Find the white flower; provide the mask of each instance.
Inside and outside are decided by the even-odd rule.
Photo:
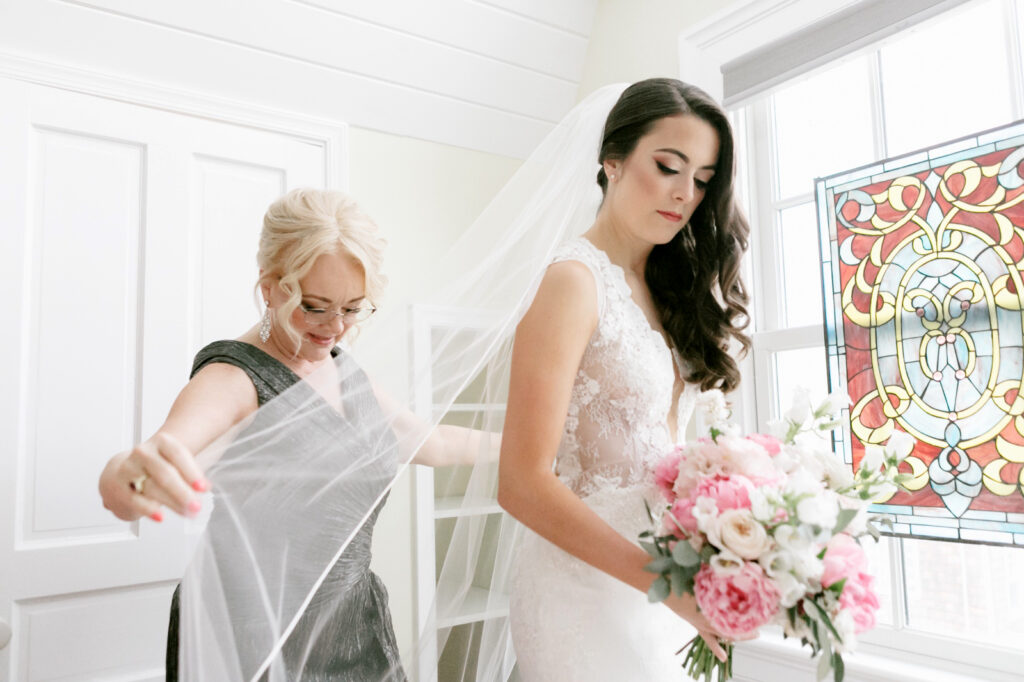
[[[815,414],[824,417],[828,417],[830,421],[838,420],[842,409],[850,405],[852,401],[846,391],[839,389],[828,395],[815,411]]]
[[[806,622],[799,618],[795,619],[795,622],[791,623],[787,617],[783,624],[783,629],[786,636],[798,639],[804,639],[813,640],[813,634]]]
[[[745,509],[728,509],[718,517],[718,531],[724,547],[742,558],[752,560],[756,559],[768,549],[770,541],[764,527],[754,519],[749,510]]]
[[[885,455],[882,449],[872,445],[866,445],[864,455],[861,460],[859,469],[866,469],[873,473],[877,472],[881,466]]]
[[[842,489],[847,488],[853,485],[854,479],[852,471],[840,457],[832,453],[824,453],[821,459],[824,466],[824,475],[830,487],[834,489]]]
[[[816,476],[805,468],[801,467],[791,472],[786,480],[786,492],[798,496],[813,496],[819,494],[823,489],[820,476]]]
[[[696,408],[700,416],[709,427],[718,427],[727,423],[731,415],[731,411],[721,390],[717,389],[712,389],[700,393],[696,400]]]
[[[744,564],[743,559],[727,549],[723,550],[712,556],[709,562],[715,572],[726,575],[738,573]]]
[[[696,502],[691,512],[697,522],[698,530],[708,536],[708,541],[716,546],[721,547],[720,543],[713,540],[712,535],[717,532],[717,523],[718,511],[716,501],[710,497],[702,496],[697,498]]]
[[[817,553],[812,547],[810,547],[801,552],[794,553],[793,558],[793,567],[792,572],[795,577],[809,587],[810,591],[817,591],[820,586],[820,580],[824,570],[824,564],[822,560],[818,559]]]
[[[803,424],[811,418],[812,414],[809,391],[805,388],[799,386],[794,389],[791,407],[786,412],[784,416],[787,421],[797,424]]]
[[[780,605],[784,608],[789,608],[795,605],[804,597],[807,592],[807,587],[788,572],[785,572],[773,577],[780,594]]]
[[[834,494],[819,494],[801,500],[797,505],[797,515],[800,522],[826,529],[831,529],[835,527],[839,510]]]
[[[788,573],[792,569],[793,563],[793,559],[791,553],[783,549],[777,549],[765,553],[759,558],[758,562],[764,570],[767,575],[772,578],[778,578],[781,574]]]
[[[831,618],[832,622],[840,637],[840,641],[834,643],[835,649],[842,654],[854,652],[856,646],[855,622],[851,614],[846,610],[842,610]]]
[[[777,527],[774,532],[774,537],[777,543],[784,549],[794,554],[805,552],[810,546],[810,539],[803,529],[797,526],[787,524]]]
[[[897,463],[904,461],[914,450],[916,444],[916,440],[906,432],[894,430],[885,447],[885,453],[887,456],[895,459]]]
[[[761,522],[768,522],[774,519],[778,511],[778,504],[775,498],[774,491],[768,492],[764,487],[757,487],[752,490],[749,495],[751,503],[751,512],[754,518]]]

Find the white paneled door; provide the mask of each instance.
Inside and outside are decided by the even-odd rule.
[[[161,679],[169,597],[185,566],[195,530],[179,519],[121,523],[103,509],[95,484],[106,459],[157,429],[188,374],[194,352],[208,341],[238,335],[258,320],[253,294],[256,248],[262,213],[271,200],[292,186],[328,184],[331,147],[306,137],[0,78],[0,415],[0,644],[0,681]]]

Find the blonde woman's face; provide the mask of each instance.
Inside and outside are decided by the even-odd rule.
[[[328,358],[332,350],[353,325],[345,324],[343,315],[345,311],[369,305],[365,300],[365,274],[362,266],[349,255],[341,253],[319,255],[308,273],[299,282],[302,296],[300,305],[292,312],[290,319],[293,329],[300,335],[300,345],[296,358],[311,362],[316,362]],[[288,298],[279,286],[272,286],[270,293],[270,307],[279,307]],[[282,329],[272,329],[272,336],[286,344],[288,338]]]

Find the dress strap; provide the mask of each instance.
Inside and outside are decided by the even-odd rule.
[[[575,261],[580,262],[587,266],[594,278],[598,297],[598,317],[603,317],[606,306],[607,295],[606,290],[606,278],[603,273],[602,263],[590,242],[583,237],[578,237],[564,243],[556,250],[552,264],[567,261]]]

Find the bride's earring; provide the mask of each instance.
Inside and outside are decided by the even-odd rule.
[[[266,343],[269,338],[271,329],[271,312],[269,306],[265,308],[265,312],[261,319],[258,333],[261,343]]]

